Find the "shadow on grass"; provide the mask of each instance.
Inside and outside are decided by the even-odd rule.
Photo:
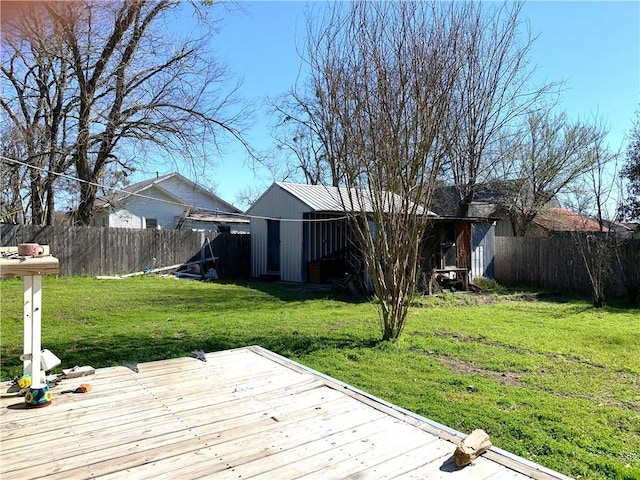
[[[89,365],[95,368],[114,366],[121,366],[132,363],[141,363],[190,356],[192,351],[201,350],[207,353],[254,345],[258,345],[286,357],[299,357],[319,350],[332,349],[370,348],[378,344],[379,340],[348,337],[309,336],[294,332],[276,337],[244,336],[240,337],[224,336],[209,337],[155,338],[151,335],[140,334],[124,335],[116,335],[93,342],[78,343],[74,341],[61,343],[47,343],[47,347],[61,359],[62,363],[53,373],[78,365]],[[18,359],[4,357],[2,368],[3,377],[19,375],[23,363]]]
[[[366,303],[370,301],[370,297],[364,294],[358,295],[337,291],[328,284],[314,284],[285,282],[249,281],[234,281],[230,280],[220,282],[222,283],[252,289],[276,298],[282,301],[295,301],[317,299],[326,299],[355,304]]]
[[[251,310],[257,305],[268,305],[272,303],[276,304],[281,302],[288,304],[322,300],[334,301],[347,304],[363,304],[371,301],[367,296],[356,296],[303,284],[285,284],[280,282],[234,281],[223,281],[211,284],[211,288],[200,289],[189,291],[174,288],[169,281],[166,286],[156,287],[153,297],[144,297],[144,302],[150,306],[166,305],[171,308],[178,304],[181,309],[198,311],[207,310],[218,313],[228,311]],[[223,289],[214,288],[220,284],[238,288]]]

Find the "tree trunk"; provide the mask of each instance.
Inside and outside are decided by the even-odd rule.
[[[90,226],[93,216],[93,208],[95,201],[97,192],[97,188],[94,184],[82,183],[80,185],[80,202],[76,211],[74,223],[78,226]]]
[[[44,217],[43,194],[41,182],[40,173],[38,170],[32,169],[30,175],[31,180],[30,183],[31,205],[31,224],[36,225],[44,225]]]
[[[53,186],[54,183],[52,178],[49,177],[46,182],[45,190],[46,194],[46,225],[48,226],[53,225],[53,221],[55,213],[55,194]]]

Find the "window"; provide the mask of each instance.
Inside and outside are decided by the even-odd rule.
[[[158,223],[157,224],[157,219],[147,218],[146,221],[146,228],[151,229],[157,229]]]

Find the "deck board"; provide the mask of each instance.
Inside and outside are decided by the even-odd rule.
[[[65,380],[53,389],[54,399],[51,405],[41,409],[26,409],[21,397],[0,398],[0,472],[2,479],[76,479],[91,478],[144,480],[213,478],[217,480],[245,478],[268,479],[331,479],[430,478],[479,480],[568,479],[563,476],[501,451],[492,450],[463,469],[452,468],[451,454],[462,435],[257,347],[246,348],[206,354],[206,362],[191,357],[139,364],[137,373],[126,367],[99,369],[91,376]],[[81,383],[92,383],[92,391],[84,394],[60,394],[64,390],[74,388]]]

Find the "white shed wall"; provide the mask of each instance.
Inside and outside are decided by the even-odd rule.
[[[308,206],[275,184],[269,188],[246,213],[251,216],[267,217],[276,220],[280,220],[280,277],[282,281],[302,282],[306,281],[305,266],[303,262],[303,215],[310,210]],[[251,276],[256,277],[267,273],[267,219],[251,218]]]
[[[305,267],[303,260],[303,226],[302,222],[281,222],[280,231],[280,269],[281,280],[285,281],[302,282],[306,282]],[[302,219],[302,215],[300,215],[299,219]]]

